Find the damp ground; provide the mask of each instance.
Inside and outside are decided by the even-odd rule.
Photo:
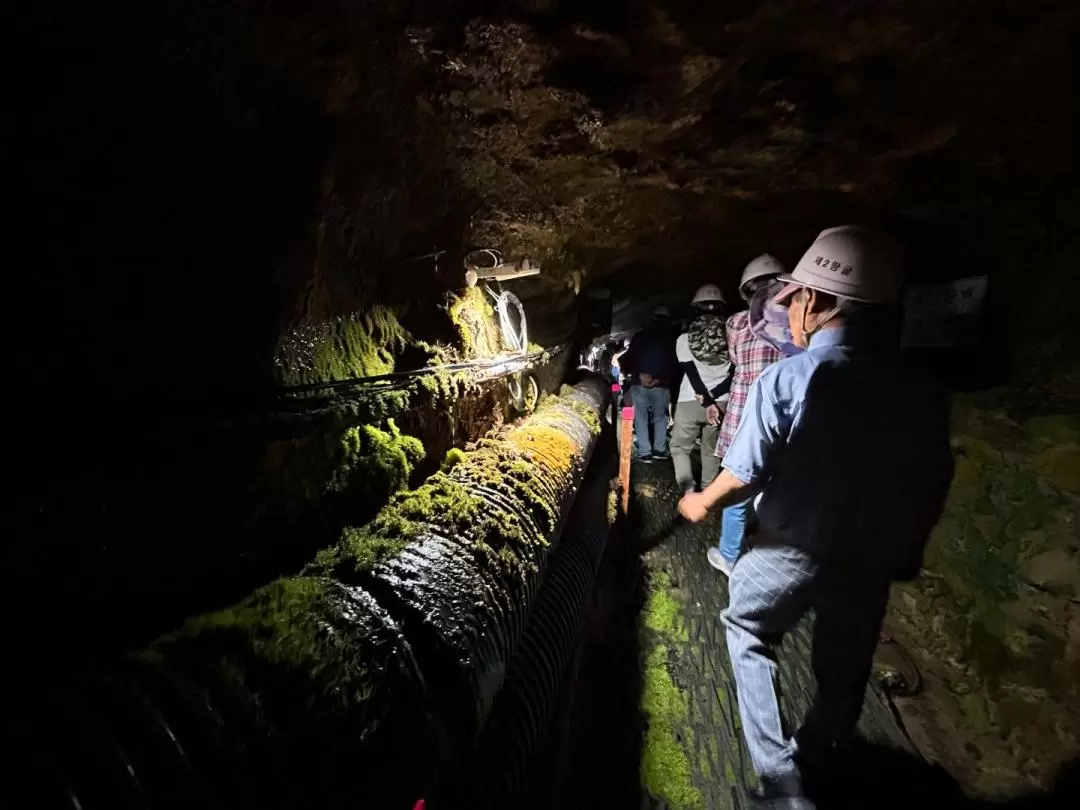
[[[669,464],[634,464],[628,517],[616,524],[586,618],[582,656],[571,724],[571,747],[559,806],[563,808],[641,808],[645,810],[741,810],[750,807],[744,793],[755,781],[740,730],[735,691],[720,615],[728,600],[726,580],[709,566],[704,553],[719,535],[717,520],[691,526],[677,516],[677,491]],[[818,789],[820,807],[907,808],[931,801],[941,806],[962,806],[968,801],[943,766],[926,762],[906,732],[891,701],[875,682],[869,687],[859,730],[861,739],[834,774]],[[809,618],[785,638],[780,654],[780,691],[785,720],[793,726],[807,709],[814,687],[809,661],[811,622]],[[1032,798],[1037,807],[1052,797]]]

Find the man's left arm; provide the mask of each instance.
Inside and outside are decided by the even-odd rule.
[[[698,522],[704,519],[711,510],[723,508],[746,500],[760,490],[767,479],[777,452],[785,442],[784,416],[771,394],[763,385],[767,375],[762,375],[751,388],[738,429],[724,458],[724,468],[714,481],[702,492],[688,494],[680,501],[680,511],[689,521]]]

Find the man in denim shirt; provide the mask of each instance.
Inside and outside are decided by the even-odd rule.
[[[898,252],[883,236],[849,225],[823,231],[799,263],[776,300],[789,305],[789,321],[795,341],[808,350],[770,365],[751,388],[742,420],[724,460],[724,471],[706,491],[684,497],[679,508],[690,521],[702,520],[710,509],[725,507],[760,492],[758,536],[731,571],[729,606],[724,616],[745,739],[763,789],[758,797],[774,808],[814,808],[803,792],[800,765],[826,763],[857,723],[892,580],[912,579],[920,571],[923,548],[941,510],[954,469],[948,440],[948,409],[945,397],[901,366],[890,347],[889,317],[902,287]],[[812,663],[818,687],[814,703],[793,740],[784,734],[775,687],[775,644],[812,608],[816,614]]]

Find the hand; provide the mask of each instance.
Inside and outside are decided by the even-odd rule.
[[[699,394],[695,394],[694,397],[695,401],[699,404],[703,404],[703,399],[702,395]]]
[[[705,409],[707,422],[711,426],[715,426],[719,424],[721,415],[720,408],[714,404],[709,406]]]
[[[703,493],[692,492],[687,494],[679,501],[679,510],[684,518],[693,523],[698,523],[704,520],[707,516],[709,511]]]

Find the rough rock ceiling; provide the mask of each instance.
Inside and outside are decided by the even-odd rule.
[[[1073,0],[488,0],[384,2],[373,0],[167,0],[125,8],[34,6],[28,37],[38,57],[11,100],[24,141],[15,146],[27,184],[18,227],[41,254],[22,299],[43,302],[81,339],[73,349],[60,337],[54,364],[98,366],[104,358],[130,372],[182,366],[234,386],[242,375],[263,381],[277,336],[298,322],[354,312],[374,302],[411,304],[420,318],[462,281],[460,251],[472,244],[543,262],[546,274],[515,289],[545,302],[530,311],[568,312],[575,290],[599,279],[625,287],[689,286],[708,277],[731,287],[744,261],[767,249],[790,263],[820,228],[846,220],[883,221],[909,239],[926,274],[1004,267],[1004,292],[1022,292],[1062,226],[1075,230],[1077,96],[1073,87],[1077,9]],[[402,263],[436,250],[449,251],[439,262]],[[161,323],[199,323],[201,327],[162,334]]]
[[[971,204],[974,198],[1008,187],[1045,190],[1045,184],[1063,176],[1061,163],[1046,162],[1047,148],[1071,163],[1061,113],[1071,103],[1053,87],[1075,16],[1073,3],[948,0],[817,1],[709,3],[654,0],[650,2],[542,3],[511,19],[474,18],[460,31],[414,26],[408,38],[428,69],[440,76],[436,101],[460,179],[476,200],[470,239],[520,255],[539,256],[560,271],[596,276],[626,267],[681,272],[737,272],[739,263],[765,249],[793,256],[822,225],[848,217],[895,219],[897,212]]]

